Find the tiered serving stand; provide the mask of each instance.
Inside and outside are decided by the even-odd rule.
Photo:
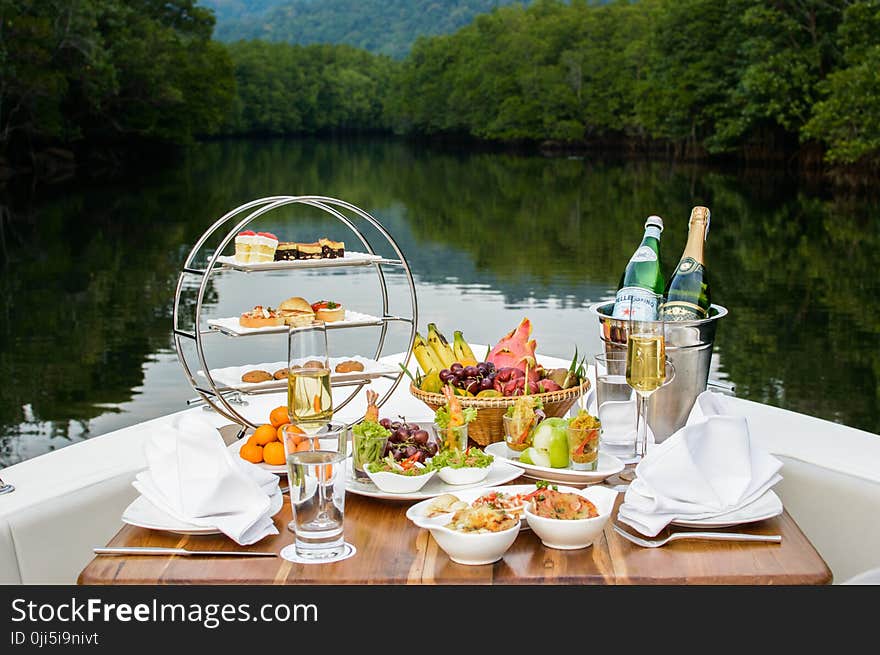
[[[377,360],[382,357],[390,322],[402,322],[409,325],[409,337],[404,362],[410,359],[417,327],[418,313],[415,286],[410,268],[400,248],[382,224],[367,212],[345,201],[324,196],[274,196],[254,200],[232,210],[221,217],[202,234],[186,258],[177,284],[173,309],[173,335],[178,358],[188,380],[199,396],[194,402],[203,401],[227,419],[242,426],[241,432],[258,426],[235,408],[243,405],[241,394],[277,392],[278,388],[250,391],[219,384],[212,373],[206,357],[204,343],[206,338],[256,338],[265,334],[286,333],[286,328],[239,332],[205,319],[203,313],[210,280],[218,271],[260,276],[265,271],[286,271],[292,273],[306,269],[338,269],[342,267],[371,267],[378,278],[382,303],[381,315],[339,324],[327,323],[327,329],[340,329],[370,326],[379,328],[378,340],[372,359]],[[271,262],[256,264],[237,264],[231,256],[224,254],[234,242],[235,236],[255,220],[281,208],[301,204],[316,208],[332,216],[351,231],[359,247],[351,250],[346,239],[346,258]],[[403,315],[390,314],[389,293],[385,272],[386,266],[402,270],[408,284],[410,310]],[[346,375],[344,380],[330,382],[335,387],[351,386],[354,390],[343,400],[335,404],[335,411],[347,405],[370,380]],[[399,368],[396,372],[382,375],[394,381],[377,402],[380,407],[395,390],[405,373]],[[186,355],[186,342],[194,344],[194,354]],[[349,250],[362,251],[366,257],[349,256]],[[216,247],[211,249],[206,245],[223,235]],[[382,256],[378,251],[388,251],[389,246],[393,257]]]

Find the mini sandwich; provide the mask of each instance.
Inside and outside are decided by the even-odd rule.
[[[255,328],[271,327],[284,325],[283,317],[277,311],[270,307],[265,307],[257,305],[253,310],[242,313],[239,318],[239,323],[242,327]]]
[[[283,318],[285,324],[290,326],[299,327],[307,325],[315,320],[315,313],[308,301],[301,297],[291,297],[279,304],[278,311],[279,315]]]
[[[326,322],[333,322],[343,320],[345,316],[345,309],[341,304],[326,300],[322,300],[311,305],[311,309],[315,312],[316,319]]]

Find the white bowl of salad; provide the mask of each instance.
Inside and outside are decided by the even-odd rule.
[[[442,481],[451,485],[464,485],[475,484],[487,478],[494,458],[493,456],[484,452],[478,448],[470,447],[465,450],[442,450],[429,460],[430,467],[435,470]]]
[[[365,467],[365,471],[373,483],[382,491],[386,493],[413,493],[419,491],[437,472],[430,466],[426,466],[412,458],[403,460],[399,462],[394,459],[393,455],[389,455],[379,461],[367,463]]]
[[[580,489],[549,484],[545,482],[542,489],[530,495],[529,501],[524,507],[524,515],[528,524],[546,547],[565,550],[579,549],[589,547],[601,534],[611,515],[617,496],[617,492],[607,488],[597,486]]]

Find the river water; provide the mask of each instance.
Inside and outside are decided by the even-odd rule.
[[[119,182],[79,185],[26,201],[2,202],[2,311],[0,325],[0,466],[10,465],[65,445],[183,408],[195,394],[181,371],[171,337],[171,307],[182,262],[196,240],[219,216],[245,202],[272,194],[319,195],[341,198],[373,214],[394,235],[411,267],[417,288],[420,332],[432,320],[450,337],[459,328],[471,343],[493,343],[528,315],[541,353],[567,358],[596,351],[596,324],[588,305],[613,297],[621,270],[641,239],[645,217],[657,213],[666,220],[660,248],[665,273],[670,274],[685,244],[690,207],[703,203],[713,210],[706,256],[714,302],[730,309],[717,334],[713,377],[736,384],[736,395],[880,433],[880,320],[876,300],[880,291],[880,202],[846,193],[831,193],[774,170],[727,171],[657,162],[602,162],[580,157],[547,157],[432,149],[389,139],[236,141],[200,144],[175,164]],[[221,275],[211,282],[204,310],[205,317],[234,316],[258,303],[272,305],[291,295],[335,300],[371,312],[380,292],[361,272],[349,277],[314,273],[295,280],[283,275]],[[213,338],[207,353],[212,367],[285,359],[287,345],[281,340]],[[339,234],[337,222],[293,209],[271,214],[256,227],[299,242]],[[340,331],[330,349],[340,354],[372,354],[377,332],[367,329]],[[407,304],[408,285],[401,273],[388,274],[392,302]],[[407,331],[390,330],[385,352],[403,348]]]

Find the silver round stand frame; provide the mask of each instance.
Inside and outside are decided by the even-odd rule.
[[[241,397],[244,392],[217,384],[208,365],[203,342],[204,337],[225,333],[215,325],[203,326],[203,310],[211,276],[218,271],[240,271],[245,274],[258,275],[262,272],[291,269],[291,263],[283,261],[265,264],[256,269],[219,260],[240,231],[245,230],[250,223],[274,210],[291,205],[304,205],[322,210],[346,226],[354,235],[369,259],[330,259],[297,261],[295,270],[313,267],[335,269],[349,266],[372,267],[378,277],[382,303],[382,315],[374,322],[357,324],[349,327],[373,326],[380,327],[377,345],[372,358],[377,360],[382,356],[389,324],[393,322],[409,323],[409,336],[404,362],[408,362],[411,355],[418,323],[418,310],[415,286],[411,270],[399,246],[381,223],[367,212],[343,200],[321,196],[272,196],[251,201],[226,213],[202,234],[186,258],[176,288],[173,309],[173,337],[178,358],[188,380],[200,397],[187,402],[191,404],[204,402],[227,419],[242,426],[239,436],[249,427],[256,428],[256,424],[245,417],[234,407],[248,404]],[[409,312],[405,315],[390,315],[388,287],[383,267],[393,267],[403,271],[409,288]],[[335,403],[335,411],[348,404],[369,381],[356,379],[331,384],[335,387],[352,386],[353,390],[341,403]],[[378,254],[376,247],[360,227],[369,225],[378,236],[371,237],[386,250],[388,245],[395,255],[389,258]],[[402,368],[398,373],[386,375],[394,381],[386,392],[376,401],[380,407],[399,385],[404,374]],[[224,236],[207,258],[201,253],[209,241],[225,231]],[[197,363],[188,360],[183,348],[186,342],[194,343]],[[204,378],[203,382],[196,377],[196,369]]]

